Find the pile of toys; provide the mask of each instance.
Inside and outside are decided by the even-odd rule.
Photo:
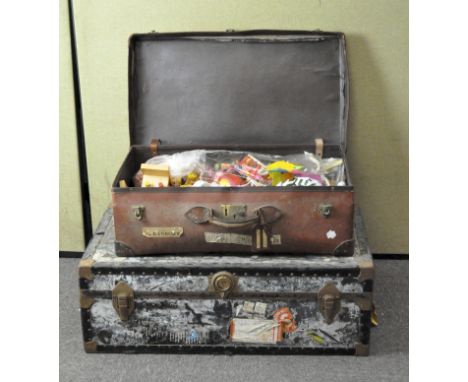
[[[155,156],[142,165],[133,179],[134,186],[139,187],[238,187],[259,186],[346,186],[343,161],[341,158],[330,158],[322,159],[309,152],[287,155],[273,155],[257,153],[215,150],[191,150],[168,155]]]

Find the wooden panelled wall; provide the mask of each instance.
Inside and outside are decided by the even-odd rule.
[[[238,29],[316,29],[345,32],[347,41],[351,85],[350,104],[349,157],[358,200],[367,223],[372,250],[376,253],[408,253],[408,4],[406,0],[294,0],[282,1],[258,0],[254,2],[246,0],[175,0],[171,1],[153,0],[126,1],[122,0],[75,0],[75,14],[79,62],[93,222],[97,224],[102,213],[109,204],[111,182],[129,146],[127,88],[127,71],[128,37],[133,33],[155,31],[196,31]],[[74,136],[72,132],[73,116],[69,53],[67,46],[67,26],[61,21],[61,53],[60,162],[61,185],[60,216],[60,249],[67,250],[82,248],[81,216],[78,204],[77,163]],[[61,18],[65,17],[66,0],[61,0]]]

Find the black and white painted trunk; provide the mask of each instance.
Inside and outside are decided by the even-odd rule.
[[[110,210],[105,214],[80,264],[81,311],[85,349],[89,352],[162,352],[263,353],[368,354],[372,300],[373,266],[361,217],[357,214],[355,220],[355,255],[351,257],[266,255],[260,256],[204,256],[196,253],[192,256],[116,257],[114,250],[114,234],[112,214]],[[112,291],[118,283],[126,283],[134,292],[134,308],[126,321],[120,317],[113,305]],[[209,288],[212,275],[225,271],[237,278],[236,286],[228,295],[222,296]],[[338,295],[334,313],[327,315],[324,310],[323,291],[331,287]]]

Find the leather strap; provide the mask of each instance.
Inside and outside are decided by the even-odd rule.
[[[155,155],[157,154],[157,152],[159,144],[159,140],[154,138],[154,139],[151,140],[150,147],[152,154]]]
[[[258,226],[263,227],[269,224],[272,224],[281,218],[283,214],[280,210],[273,206],[264,206],[255,211],[256,213],[249,216],[234,218],[216,215],[212,209],[201,206],[197,206],[192,208],[185,213],[186,217],[195,224],[204,224],[208,223],[227,228],[236,228],[249,226],[255,224]]]
[[[323,156],[323,148],[324,144],[323,139],[319,138],[315,139],[315,154],[318,158],[322,158]]]

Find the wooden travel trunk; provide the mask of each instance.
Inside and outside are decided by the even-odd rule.
[[[344,35],[340,33],[293,31],[246,31],[248,32],[148,34],[132,36],[130,40],[129,79],[130,151],[119,170],[112,187],[113,208],[115,219],[116,255],[121,256],[194,253],[294,253],[329,254],[351,256],[353,252],[353,217],[354,203],[353,188],[346,163],[346,134],[348,107],[348,81]],[[220,149],[276,154],[315,152],[318,156],[342,158],[344,162],[346,182],[344,186],[246,187],[186,187],[146,188],[134,187],[132,179],[142,163],[154,156],[192,149]]]
[[[334,354],[367,355],[369,351],[373,280],[373,264],[360,214],[355,217],[354,256],[344,257],[297,255],[286,256],[230,255],[221,256],[197,254],[190,256],[116,257],[112,212],[108,209],[80,263],[80,300],[84,347],[87,352],[194,352],[227,353]]]

